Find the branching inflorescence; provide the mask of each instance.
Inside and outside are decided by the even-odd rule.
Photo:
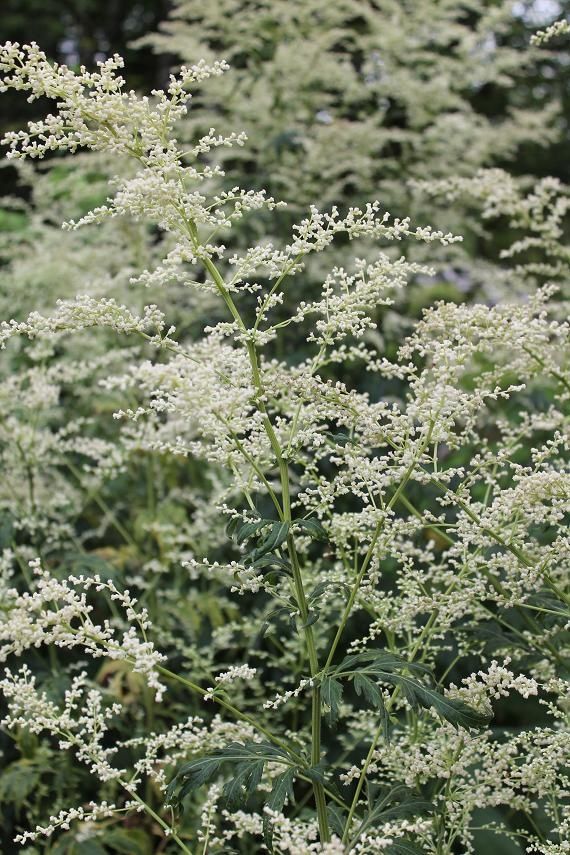
[[[568,201],[567,188],[546,179],[526,194],[502,171],[417,185],[414,190],[453,199],[465,193],[483,206],[483,219],[506,215],[523,234],[502,256],[518,262],[508,273],[529,296],[496,305],[436,302],[391,352],[378,341],[383,317],[413,282],[435,275],[439,249],[460,242],[459,236],[390,216],[378,201],[345,210],[311,208],[283,245],[265,239],[245,250],[232,244],[232,230],[244,216],[278,217],[281,204],[261,191],[218,188],[222,170],[209,155],[219,147],[244,146],[242,133],[219,136],[213,128],[187,148],[175,136],[192,90],[228,71],[224,62],[183,67],[165,90],[143,98],[125,89],[119,56],[101,63],[96,73],[51,64],[38,47],[7,44],[0,50],[1,90],[16,89],[55,102],[55,113],[5,137],[11,159],[31,158],[86,149],[118,158],[113,196],[66,226],[70,229],[121,218],[160,229],[165,253],[144,271],[132,271],[133,284],[160,289],[174,285],[205,305],[199,337],[169,326],[168,289],[162,311],[152,304],[137,311],[108,296],[63,299],[54,311],[3,322],[0,334],[5,348],[21,337],[55,346],[85,328],[104,328],[150,346],[148,355],[106,372],[99,385],[125,402],[115,410],[125,457],[113,463],[114,476],[133,452],[195,462],[210,473],[207,516],[194,495],[197,528],[181,548],[185,523],[167,519],[159,526],[160,558],[131,572],[136,596],[107,576],[66,571],[38,542],[4,553],[0,658],[9,668],[0,684],[7,708],[1,727],[14,734],[23,728],[56,740],[106,785],[116,784],[113,800],[81,804],[18,836],[22,844],[79,823],[98,824],[134,811],[146,814],[174,848],[187,852],[241,851],[248,841],[284,853],[472,852],[479,808],[515,810],[521,821],[506,832],[544,855],[566,851],[569,747],[567,693],[570,541],[566,528],[570,506],[568,410],[570,394],[569,325],[562,312],[569,257],[560,244]],[[187,584],[222,586],[235,606],[245,602],[254,616],[213,632],[208,654],[190,648],[184,622],[161,624],[157,592],[166,612],[179,594],[148,580],[173,554]],[[120,736],[117,722],[126,711],[90,668],[93,658],[140,678],[149,721],[142,736]],[[42,689],[27,660],[46,644],[79,668],[60,703]],[[512,694],[541,710],[540,725],[509,731],[492,723],[497,704]],[[169,698],[199,701],[198,714],[168,726]],[[304,286],[307,262],[321,252],[322,284],[318,292]],[[433,254],[433,265],[409,260],[409,246],[417,241]],[[22,565],[30,583],[25,592],[7,576],[14,561]],[[200,551],[211,526],[226,530],[209,555]],[[154,707],[168,710],[160,732],[151,725]],[[351,257],[351,242],[369,245],[367,257]],[[199,819],[189,821],[181,808],[198,804]],[[103,458],[92,441],[83,448],[86,457]],[[124,524],[101,506],[120,534]],[[334,263],[326,268],[329,248],[336,247]]]

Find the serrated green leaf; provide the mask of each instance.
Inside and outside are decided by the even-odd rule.
[[[382,693],[377,684],[364,674],[360,673],[355,673],[353,680],[354,687],[357,695],[362,696],[372,705],[380,709],[384,706],[384,701]]]
[[[343,836],[346,819],[346,813],[342,811],[335,805],[329,805],[327,808],[327,814],[329,825],[332,831],[340,838]]]
[[[329,539],[328,535],[321,522],[315,517],[311,517],[311,518],[295,521],[295,525],[300,528],[309,535],[312,539],[322,541],[328,541]]]
[[[259,784],[265,763],[271,761],[289,762],[287,752],[269,743],[243,743],[233,742],[224,748],[209,755],[186,763],[180,768],[167,788],[165,799],[166,803],[178,808],[186,796],[200,786],[210,781],[220,770],[223,764],[235,765],[234,777],[224,785],[224,796],[230,804],[238,804],[251,796]]]
[[[235,531],[235,539],[238,544],[241,544],[248,540],[256,534],[260,532],[272,522],[271,520],[261,519],[256,521],[250,521],[243,524]]]
[[[209,757],[199,758],[186,764],[179,769],[176,775],[167,788],[165,798],[166,803],[177,807],[189,793],[210,781],[219,770],[223,761],[221,756],[215,755]],[[178,793],[175,798],[175,793],[178,787]]]
[[[491,719],[491,715],[477,711],[461,700],[447,697],[437,690],[403,675],[390,675],[394,683],[399,684],[412,704],[426,708],[434,708],[439,715],[454,726],[458,727],[480,729],[486,727]]]
[[[261,780],[266,760],[261,758],[260,760],[250,760],[239,764],[233,777],[223,786],[223,797],[229,809],[234,810],[246,802],[253,794],[256,790]]]
[[[287,798],[292,802],[294,801],[293,783],[298,769],[291,767],[279,775],[274,780],[272,789],[267,800],[267,804],[272,810],[281,811]]]
[[[357,695],[362,696],[374,707],[379,710],[383,728],[383,734],[386,741],[389,741],[390,733],[390,719],[384,701],[383,695],[379,687],[369,677],[364,674],[358,672],[354,675],[353,684]]]
[[[354,679],[357,674],[400,687],[405,697],[413,708],[434,708],[439,715],[456,727],[473,728],[482,728],[487,726],[491,717],[474,709],[461,700],[446,697],[440,691],[401,672],[410,671],[414,674],[434,678],[426,667],[417,663],[411,663],[394,654],[377,654],[370,652],[346,657],[335,670],[333,674],[336,678],[347,677]]]
[[[418,663],[411,663],[405,658],[397,654],[386,652],[369,651],[364,653],[356,654],[346,657],[335,670],[343,673],[366,670],[369,671],[380,670],[386,672],[396,672],[405,669],[418,674],[429,674],[429,669],[425,666]]]
[[[340,703],[342,699],[343,689],[341,682],[334,677],[330,676],[323,679],[321,686],[321,695],[322,701],[326,708],[325,716],[330,726],[334,726],[338,719]]]
[[[283,544],[287,538],[290,528],[290,523],[286,522],[274,522],[271,527],[269,533],[247,557],[249,563],[254,564],[260,558],[268,553],[272,552]]]
[[[283,808],[287,798],[291,804],[294,800],[293,783],[297,772],[297,768],[289,768],[275,778],[272,789],[266,803],[267,807],[274,811],[280,812]],[[263,822],[264,838],[268,849],[272,852],[273,825],[269,817],[265,813]]]

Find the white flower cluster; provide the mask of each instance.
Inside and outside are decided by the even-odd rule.
[[[232,683],[237,680],[251,680],[257,672],[257,668],[252,668],[245,663],[240,665],[231,667],[226,671],[221,672],[216,675],[216,683],[215,687],[209,687],[204,696],[206,700],[211,700],[216,692],[227,685]]]
[[[26,336],[32,339],[55,334],[75,331],[91,327],[108,327],[122,334],[137,333],[145,335],[156,344],[162,342],[162,332],[164,328],[164,315],[155,305],[145,307],[143,316],[136,316],[126,306],[118,304],[113,298],[96,299],[89,296],[78,296],[74,301],[58,301],[57,310],[48,318],[34,311],[25,321],[2,321],[0,328],[0,346],[5,347],[6,341],[15,336]],[[171,328],[165,337],[172,333]]]
[[[128,591],[120,592],[112,581],[104,581],[98,576],[71,576],[61,581],[42,568],[38,559],[29,563],[35,575],[35,585],[32,591],[21,594],[15,589],[7,591],[6,614],[0,630],[0,661],[5,661],[12,655],[21,655],[25,650],[51,644],[68,649],[78,648],[96,658],[104,657],[128,662],[135,671],[143,675],[159,701],[164,691],[157,669],[165,657],[155,649],[154,644],[146,639],[146,632],[150,627],[147,610],[137,608],[137,604]],[[128,628],[118,632],[107,618],[101,624],[93,621],[93,606],[87,601],[87,591],[108,591],[111,600],[122,608]]]
[[[22,844],[34,841],[39,838],[52,836],[55,831],[69,829],[74,822],[87,823],[94,823],[101,819],[112,817],[117,813],[118,809],[116,805],[104,802],[98,803],[91,802],[87,808],[81,806],[67,810],[62,810],[56,815],[50,816],[47,826],[37,826],[34,831],[27,831],[15,837],[14,842]]]
[[[494,699],[508,696],[512,691],[516,691],[524,698],[538,695],[540,688],[536,680],[520,674],[516,675],[507,667],[511,661],[508,656],[501,666],[495,659],[491,662],[486,671],[480,671],[465,678],[460,689],[450,684],[451,693],[455,694],[472,705],[479,708]]]
[[[558,36],[570,33],[570,22],[565,19],[560,19],[549,25],[546,29],[537,31],[531,38],[531,44],[538,46],[542,46]]]
[[[8,714],[2,719],[1,726],[11,730],[24,727],[35,733],[47,732],[59,737],[59,746],[62,750],[74,749],[82,762],[86,763],[100,780],[107,781],[121,777],[126,771],[112,767],[110,759],[118,750],[116,746],[105,747],[105,738],[111,721],[121,713],[121,705],[117,703],[105,706],[99,689],[88,689],[86,673],[82,673],[73,679],[71,686],[66,692],[63,711],[36,687],[36,679],[25,664],[16,674],[7,670],[5,678],[0,683],[0,687],[8,706]]]

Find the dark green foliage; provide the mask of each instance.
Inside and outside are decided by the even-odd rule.
[[[332,673],[330,677],[325,678],[323,685],[338,684],[341,678],[347,678],[353,681],[356,693],[363,695],[371,705],[380,710],[387,731],[387,716],[380,691],[373,681],[398,687],[413,709],[432,708],[444,719],[457,728],[484,728],[489,723],[490,715],[475,710],[461,700],[449,698],[435,687],[433,677],[425,666],[410,662],[399,656],[390,653],[375,654],[370,652],[346,657]],[[342,688],[333,694],[334,713],[330,722],[335,721],[338,716],[338,701],[342,693]],[[429,679],[429,685],[415,677]],[[330,698],[331,692],[329,687],[328,692]]]
[[[205,757],[196,759],[182,766],[168,786],[165,801],[175,807],[181,808],[185,798],[196,789],[209,782],[218,774],[224,765],[231,766],[232,776],[223,789],[223,797],[232,809],[245,802],[255,793],[260,782],[264,767],[267,762],[283,762],[290,766],[290,758],[285,751],[269,743],[259,743],[249,742],[245,744],[234,742],[224,748]],[[282,794],[279,789],[278,798]]]

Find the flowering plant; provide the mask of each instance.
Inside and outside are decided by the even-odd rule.
[[[501,275],[529,296],[493,305],[436,302],[391,353],[379,335],[383,319],[411,283],[435,275],[439,249],[460,242],[460,236],[389,215],[377,200],[342,211],[310,208],[283,244],[263,239],[246,249],[232,245],[232,230],[244,217],[279,218],[282,203],[260,190],[218,188],[223,172],[215,151],[246,144],[242,133],[209,131],[183,148],[175,130],[187,112],[189,93],[229,70],[223,61],[185,66],[148,99],[125,89],[119,56],[100,63],[96,73],[52,64],[37,47],[6,43],[0,51],[1,86],[55,101],[57,112],[5,137],[14,161],[85,148],[120,162],[111,197],[65,225],[68,230],[125,219],[161,231],[160,256],[131,276],[131,283],[165,293],[162,309],[89,293],[60,301],[55,310],[1,323],[0,336],[6,349],[27,338],[41,368],[31,370],[27,384],[53,375],[53,357],[71,335],[95,327],[138,343],[89,364],[106,394],[117,396],[115,442],[91,435],[82,419],[57,443],[58,467],[72,466],[130,549],[134,538],[101,494],[101,484],[121,478],[143,453],[152,462],[148,489],[182,494],[186,509],[152,517],[158,556],[119,555],[96,570],[70,571],[60,556],[70,525],[49,541],[50,522],[36,510],[35,432],[21,452],[27,477],[28,543],[14,539],[3,554],[0,658],[9,666],[0,685],[7,708],[1,726],[16,737],[25,730],[75,754],[100,787],[99,798],[62,811],[15,838],[24,845],[70,828],[119,827],[124,814],[143,815],[167,851],[333,853],[447,853],[472,850],[482,828],[546,855],[562,854],[568,845],[568,624],[568,405],[570,389],[569,328],[562,299],[568,282],[568,253],[561,243],[568,188],[547,179],[528,192],[500,170],[416,185],[413,192],[476,199],[486,219],[506,215],[521,234],[503,256],[517,261]],[[29,662],[45,646],[61,656],[71,677],[63,691],[44,686]],[[525,700],[522,727],[501,727],[501,701],[512,694]],[[188,304],[195,332],[170,326],[169,292]],[[207,633],[190,612],[218,596],[223,614]],[[304,287],[308,262],[335,255],[317,290]],[[409,258],[412,244],[422,244],[433,265]],[[20,566],[26,586],[10,579],[15,564]],[[177,460],[176,486],[163,474]],[[365,257],[351,253],[352,242],[367,247]],[[128,589],[114,571],[127,567]]]

